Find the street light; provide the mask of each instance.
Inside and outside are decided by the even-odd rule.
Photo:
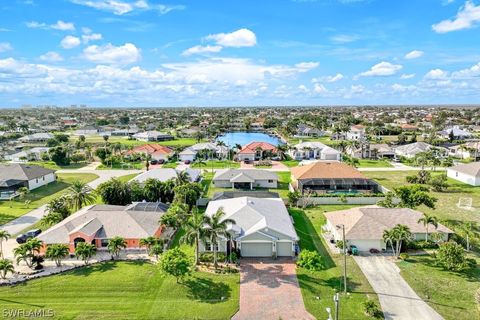
[[[333,298],[335,305],[335,320],[339,320],[339,295],[340,294],[336,293]]]
[[[347,254],[346,250],[345,231],[345,225],[343,224],[341,224],[336,226],[337,229],[342,229],[342,239],[343,245],[344,263],[344,292],[346,295],[347,291],[347,263],[346,254]]]

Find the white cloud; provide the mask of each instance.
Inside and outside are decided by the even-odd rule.
[[[424,55],[424,52],[419,50],[414,50],[408,53],[403,57],[406,59],[416,59]]]
[[[340,35],[335,35],[331,37],[330,38],[331,41],[338,43],[348,43],[353,42],[359,39],[360,38],[356,35],[352,35],[338,34]]]
[[[300,72],[306,72],[316,68],[320,65],[319,64],[318,62],[303,62],[295,64],[295,67],[299,69]]]
[[[476,23],[480,22],[480,5],[476,6],[471,0],[467,0],[463,6],[459,10],[456,15],[454,19],[450,19],[444,20],[436,24],[432,25],[433,30],[438,33],[444,33],[466,29],[472,28]]]
[[[313,89],[315,93],[326,93],[328,91],[323,84],[317,83],[316,82]]]
[[[63,61],[63,57],[59,54],[57,52],[51,51],[39,56],[40,60],[50,62],[56,62]]]
[[[59,20],[54,24],[52,24],[48,25],[48,24],[35,21],[26,22],[26,26],[29,28],[42,29],[52,29],[64,31],[75,31],[75,28],[74,23],[69,22],[65,22],[61,20]]]
[[[371,69],[360,74],[360,76],[366,76],[364,77],[373,76],[371,77],[380,76],[390,76],[395,74],[400,70],[404,67],[403,66],[394,64],[387,62],[383,61],[371,67]]]
[[[408,91],[412,91],[416,89],[416,87],[412,85],[407,86],[396,83],[391,86],[394,92],[398,92],[403,93]]]
[[[409,79],[414,78],[416,74],[403,74],[399,77],[402,79]]]
[[[130,13],[136,10],[141,10],[145,11],[150,10],[154,10],[162,15],[174,10],[183,10],[186,6],[180,5],[149,4],[146,0],[127,1],[117,0],[69,0],[73,3],[93,8],[99,10],[110,12],[116,15],[122,15]]]
[[[65,37],[64,37],[61,42],[61,46],[65,49],[71,49],[76,47],[80,45],[81,42],[80,39],[74,36],[69,35]]]
[[[236,31],[229,33],[222,33],[209,35],[204,39],[208,40],[215,41],[217,45],[220,45],[226,47],[248,47],[255,46],[257,42],[255,33],[248,29],[243,28]]]
[[[84,34],[82,35],[82,39],[83,43],[87,44],[88,43],[91,41],[95,41],[100,40],[103,38],[101,34],[97,33],[90,33],[88,34]]]
[[[336,82],[342,80],[344,78],[343,74],[339,73],[338,73],[334,76],[328,76],[326,79],[327,82]]]
[[[305,93],[309,92],[309,90],[306,86],[302,84],[303,85],[299,85],[298,88],[298,90]]]
[[[3,52],[9,51],[13,49],[13,48],[10,43],[6,42],[0,42],[0,53]]]
[[[457,71],[452,73],[452,78],[459,79],[467,79],[471,78],[478,77],[480,76],[480,62],[476,64],[469,68]]]
[[[69,22],[65,22],[61,20],[58,20],[57,23],[51,25],[50,27],[53,29],[65,31],[74,31],[75,29],[75,27],[73,23]]]
[[[92,45],[88,47],[83,50],[83,54],[84,58],[91,62],[100,63],[113,64],[124,65],[133,63],[139,61],[141,57],[140,50],[134,44],[130,43],[126,43],[122,46],[116,46],[109,44],[102,46]]]
[[[182,55],[185,56],[189,56],[195,54],[213,53],[217,53],[221,51],[223,47],[222,46],[212,45],[200,46],[202,45],[198,45],[193,47],[192,47],[183,51]]]
[[[425,79],[434,80],[446,79],[448,72],[445,71],[440,69],[431,69],[424,77]]]

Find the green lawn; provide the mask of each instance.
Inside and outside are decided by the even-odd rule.
[[[324,136],[320,137],[294,137],[288,138],[288,143],[291,145],[295,145],[301,142],[320,142],[325,144],[328,145],[332,144],[333,142],[330,138],[330,136]]]
[[[166,141],[154,142],[153,143],[157,143],[162,145],[176,147],[184,147],[193,145],[197,143],[196,139],[192,138],[179,138],[174,140]],[[107,143],[115,143],[119,142],[125,145],[134,146],[142,145],[153,142],[147,142],[136,140],[130,140],[126,137],[122,136],[110,136]],[[86,136],[85,142],[89,144],[104,144],[105,142],[102,136]],[[71,136],[70,141],[75,141],[79,138],[76,136]],[[206,141],[205,139],[200,142]]]
[[[162,274],[156,264],[138,262],[107,262],[90,266],[61,274],[34,280],[17,286],[0,288],[0,303],[4,309],[52,309],[56,318],[67,319],[229,319],[237,311],[239,304],[239,274],[223,275],[195,272],[181,284],[176,283],[175,278]]]
[[[393,167],[388,160],[373,160],[363,159],[359,159],[359,163],[358,167],[361,168],[378,168]]]
[[[256,190],[275,192],[279,194],[281,198],[287,198],[288,193],[289,191],[288,187],[290,182],[291,176],[291,172],[275,172],[279,177],[278,188],[271,188],[267,189],[261,188],[257,188]],[[204,187],[207,192],[207,197],[211,198],[216,192],[229,191],[233,190],[230,188],[218,188],[213,185],[212,180],[214,175],[212,173],[208,173],[203,175],[203,182]]]
[[[203,139],[198,142],[195,138],[178,138],[178,139],[167,141],[158,142],[158,144],[159,144],[171,147],[186,147],[191,146],[198,143],[205,142],[208,140]]]
[[[300,161],[296,160],[284,160],[282,161],[281,162],[281,163],[290,168],[293,167],[299,166],[298,165]]]
[[[138,173],[132,173],[134,174],[130,174],[118,177],[117,179],[123,182],[127,182],[129,181],[138,175]]]
[[[65,192],[65,189],[69,187],[74,180],[81,180],[85,182],[89,182],[99,177],[95,174],[81,173],[59,173],[57,181],[48,185],[36,189],[32,191],[22,200],[5,201],[0,201],[0,226],[22,215],[47,203],[54,198]],[[27,199],[31,201],[28,207],[24,204]]]
[[[304,210],[294,209],[289,210],[294,220],[297,233],[300,238],[300,247],[304,249],[313,250],[317,250],[324,257],[324,261],[326,266],[324,270],[315,272],[305,270],[301,268],[297,268],[297,275],[306,307],[309,312],[318,319],[327,319],[327,314],[325,308],[330,307],[334,311],[333,299],[334,293],[342,291],[343,267],[343,256],[335,254],[330,254],[326,247],[325,241],[321,235],[321,228],[325,223],[325,217],[322,212],[347,209],[353,207],[346,205],[330,205],[326,206],[316,207]],[[340,310],[339,315],[340,319],[369,319],[364,315],[362,304],[369,299],[373,299],[378,303],[378,299],[376,295],[361,271],[351,256],[347,258],[348,289],[350,294],[346,296],[341,293],[340,300]]]
[[[132,170],[134,169],[141,170],[145,168],[145,163],[143,162],[139,162],[133,163],[125,162],[127,163],[119,164],[108,165],[101,164],[97,166],[96,170]]]
[[[76,169],[84,167],[89,163],[73,163],[69,165],[65,166],[60,166],[56,164],[52,161],[33,161],[26,163],[28,164],[41,166],[47,168],[54,170],[69,169]]]
[[[178,165],[178,163],[176,162],[168,162],[164,164],[163,163],[162,168],[171,168],[175,169]]]
[[[209,161],[205,161],[205,165],[201,165],[198,163],[192,163],[191,168],[196,168],[208,170],[214,168],[214,169],[233,168],[238,168],[240,167],[240,163],[238,162],[226,160],[207,160]]]
[[[480,278],[480,268],[470,269],[462,273],[458,273],[446,271],[434,265],[434,259],[430,256],[427,255],[423,256],[412,256],[406,261],[402,261],[398,263],[403,277],[422,299],[423,299],[446,319],[466,320],[473,319],[480,319],[480,313],[475,302],[474,295],[475,291],[479,288]],[[476,256],[477,266],[480,262],[480,259]]]

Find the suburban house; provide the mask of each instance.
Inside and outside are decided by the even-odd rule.
[[[14,162],[19,162],[34,161],[41,160],[43,154],[49,153],[48,152],[50,148],[48,147],[36,147],[30,149],[24,150],[16,153],[5,155],[5,160],[8,160]]]
[[[74,253],[77,244],[81,242],[92,243],[99,249],[106,249],[109,239],[118,236],[124,238],[126,242],[127,249],[140,249],[140,239],[152,236],[158,238],[166,235],[170,233],[162,226],[158,224],[161,217],[168,209],[168,205],[161,203],[136,202],[127,206],[105,205],[98,205],[88,206],[83,208],[47,230],[38,236],[37,238],[43,242],[42,253],[49,244],[65,244],[69,246],[70,253]]]
[[[425,240],[427,230],[423,224],[417,221],[423,217],[423,213],[407,208],[383,208],[376,206],[367,206],[365,207],[357,207],[345,210],[324,213],[326,217],[327,221],[325,228],[330,234],[332,240],[336,242],[343,239],[343,234],[342,225],[345,229],[345,237],[347,246],[355,245],[359,251],[369,251],[370,249],[383,250],[391,250],[390,245],[387,245],[383,239],[383,234],[385,230],[390,230],[399,224],[408,226],[411,232],[413,240]],[[435,233],[440,233],[442,241],[448,241],[449,235],[454,233],[451,230],[439,223],[437,229],[432,225],[429,226],[429,235]]]
[[[355,158],[368,159],[393,158],[395,155],[394,151],[388,144],[382,143],[384,144],[378,144],[362,143],[359,147],[351,145],[346,147],[346,153],[350,156]]]
[[[467,184],[474,186],[480,186],[480,162],[471,162],[473,163],[461,164],[457,165],[453,167],[447,168],[447,175],[448,177]]]
[[[204,213],[208,216],[213,216],[220,208],[225,212],[224,219],[231,219],[235,221],[235,224],[230,224],[227,230],[231,236],[231,240],[221,237],[218,244],[218,251],[228,253],[234,251],[238,251],[242,257],[293,257],[296,253],[297,243],[299,239],[293,225],[292,220],[282,199],[280,198],[267,198],[241,197],[238,198],[210,201]],[[207,241],[200,244],[200,251],[212,251],[212,244]]]
[[[301,143],[294,145],[293,149],[291,149],[287,152],[293,159],[298,160],[309,159],[334,160],[341,161],[341,152],[326,145],[320,142],[301,142]]]
[[[174,151],[168,147],[156,144],[146,144],[144,145],[135,147],[127,152],[127,155],[138,154],[150,155],[152,160],[168,160],[168,158],[174,154]]]
[[[169,168],[154,168],[156,169],[149,170],[142,173],[133,178],[132,181],[136,181],[140,183],[144,183],[148,179],[155,179],[159,180],[163,182],[173,179],[177,178],[178,174],[183,171],[177,169]],[[200,180],[201,170],[195,169],[187,168],[184,170],[188,175],[190,182],[196,182]]]
[[[89,136],[96,135],[100,133],[100,129],[93,126],[85,126],[74,131],[73,135],[77,136],[81,136],[81,135],[85,136]]]
[[[19,138],[18,140],[24,143],[43,143],[50,139],[54,138],[54,135],[50,133],[44,133],[46,132],[42,133],[36,133]]]
[[[400,127],[402,130],[402,131],[407,132],[414,132],[418,130],[418,127],[414,125],[406,123],[407,124],[401,124]]]
[[[244,189],[263,188],[277,188],[279,178],[277,174],[268,170],[250,169],[222,169],[216,171],[213,181],[214,186],[220,188]]]
[[[414,158],[417,154],[422,152],[426,152],[433,148],[433,146],[424,142],[417,142],[409,144],[408,144],[396,147],[394,150],[396,157]]]
[[[361,172],[349,165],[339,162],[330,161],[326,162],[319,161],[308,165],[291,168],[291,187],[302,194],[310,191],[323,194],[345,194],[370,193],[377,193],[381,191],[380,187],[376,182],[365,177]]]
[[[155,141],[164,141],[173,140],[174,138],[172,135],[164,133],[157,131],[147,131],[143,132],[137,133],[133,135],[134,138],[140,141],[144,141],[148,142]]]
[[[438,132],[439,136],[445,139],[449,139],[452,134],[453,134],[453,138],[456,140],[462,140],[473,137],[471,136],[473,135],[469,132],[460,128],[459,126],[454,126]]]
[[[235,190],[233,191],[225,191],[217,192],[212,196],[212,200],[220,200],[236,198],[243,197],[267,198],[280,198],[280,195],[278,193],[265,190],[246,191],[244,190]]]
[[[227,158],[229,150],[227,146],[218,145],[214,143],[198,143],[186,148],[178,154],[181,161],[194,161],[198,153],[203,152],[206,158]]]
[[[480,153],[480,142],[476,141],[471,141],[460,145],[455,145],[448,148],[449,152],[449,155],[455,157],[463,159],[467,159],[470,158],[477,160],[478,157],[479,159]]]
[[[365,139],[365,126],[361,125],[352,125],[346,135],[347,140],[356,140],[360,141]]]
[[[299,124],[297,127],[297,129],[296,136],[303,137],[316,137],[323,136],[324,134],[321,130],[314,128],[308,126],[303,124]]]
[[[41,187],[56,180],[55,170],[48,169],[40,166],[21,164],[0,164],[0,199],[10,199],[16,196],[19,188],[25,187],[31,190]]]
[[[263,142],[251,142],[250,144],[244,145],[237,155],[237,159],[240,161],[249,160],[259,160],[270,157],[270,158],[274,157],[278,157],[280,152],[277,147],[269,143]]]

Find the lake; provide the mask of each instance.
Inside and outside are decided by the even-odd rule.
[[[221,141],[225,143],[228,147],[234,147],[236,144],[245,145],[252,142],[266,142],[271,144],[277,146],[283,142],[278,138],[264,133],[254,132],[229,132],[225,134],[217,137],[217,141]]]

